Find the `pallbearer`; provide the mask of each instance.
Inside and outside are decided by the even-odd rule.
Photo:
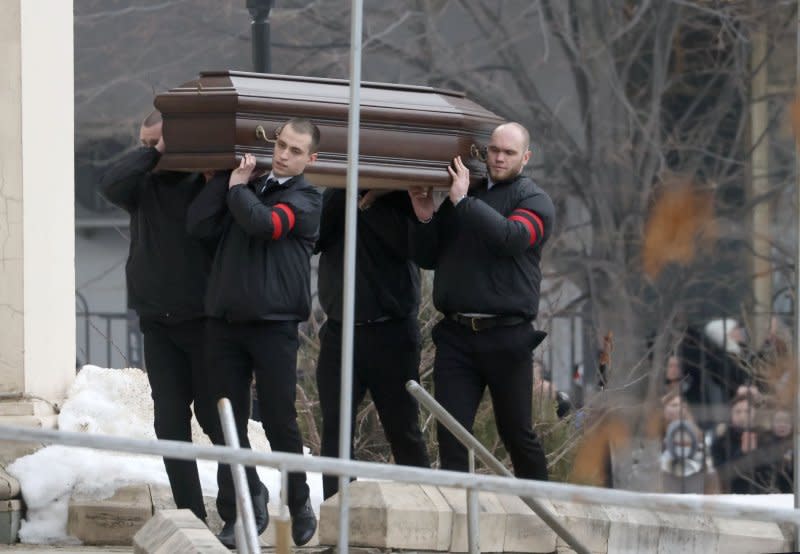
[[[487,150],[488,177],[469,189],[469,171],[458,156],[449,170],[452,180],[448,197],[436,212],[428,190],[418,187],[409,191],[417,218],[413,231],[413,257],[422,267],[435,269],[433,296],[435,307],[446,316],[433,330],[436,353],[434,364],[435,398],[470,432],[485,388],[489,388],[499,433],[511,457],[515,474],[523,478],[546,480],[548,476],[544,450],[531,425],[532,376],[530,356],[545,334],[535,330],[533,324],[538,312],[541,273],[540,264],[543,246],[553,229],[554,207],[549,196],[522,172],[530,157],[528,130],[516,122],[499,125],[492,133]],[[440,424],[438,434],[442,469],[468,471],[467,450]]]
[[[417,316],[419,304],[419,269],[409,258],[408,234],[413,213],[407,192],[370,190],[360,194],[357,228],[355,288],[355,325],[354,329],[352,425],[359,404],[368,390],[378,412],[396,464],[429,467],[426,447],[418,424],[418,407],[413,397],[405,391],[405,382],[410,379],[418,380],[420,340]],[[329,189],[324,192],[320,234],[316,250],[321,253],[319,265],[319,298],[328,318],[321,331],[321,344],[317,370],[317,379],[323,422],[321,455],[336,457],[339,453],[339,426],[343,291],[345,190]],[[338,491],[338,477],[326,475],[323,479],[324,498],[328,498]]]

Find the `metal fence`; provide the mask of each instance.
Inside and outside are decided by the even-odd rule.
[[[139,329],[138,320],[134,312],[112,312],[92,311],[85,297],[76,290],[76,299],[77,351],[76,367],[80,368],[85,364],[91,364],[103,367],[115,368],[126,367],[144,368],[143,338]]]

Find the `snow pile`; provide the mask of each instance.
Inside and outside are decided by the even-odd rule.
[[[77,540],[67,535],[67,517],[69,500],[74,493],[97,499],[109,498],[119,487],[139,483],[169,486],[161,457],[134,455],[60,446],[48,446],[28,456],[22,457],[5,469],[18,480],[28,510],[18,533],[23,543],[73,543]],[[146,374],[138,369],[106,369],[88,365],[82,368],[72,385],[59,416],[59,428],[63,430],[148,439],[155,438],[153,427],[153,406]],[[202,460],[198,463],[204,495],[216,496],[216,462]],[[280,496],[280,473],[275,469],[260,467],[258,473],[271,492],[271,502],[278,503]],[[250,421],[248,432],[253,450],[269,451],[269,445],[260,423]],[[320,474],[308,474],[312,504],[318,510],[322,498]],[[193,418],[193,435],[196,442],[211,444]]]

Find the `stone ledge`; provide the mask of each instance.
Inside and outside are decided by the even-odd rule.
[[[580,539],[590,538],[586,543],[591,552],[604,554],[654,552],[661,554],[682,554],[686,553],[709,554],[759,554],[765,552],[783,552],[789,550],[792,542],[775,523],[717,517],[706,514],[675,513],[607,506],[601,510],[584,504],[553,502],[559,515],[567,515],[568,529],[576,533]],[[605,545],[596,537],[585,537],[589,528],[598,529],[598,537],[607,529]],[[556,552],[565,554],[574,552],[559,537]],[[604,513],[607,519],[607,526],[603,519]],[[585,518],[579,513],[585,510]],[[580,523],[580,519],[586,519],[586,523]]]
[[[48,415],[8,415],[0,416],[0,425],[16,426],[47,429],[56,429],[58,416],[54,414]],[[42,443],[30,442],[6,441],[0,441],[0,465],[6,465],[21,457],[31,454],[46,446]]]
[[[435,487],[376,481],[356,481],[349,486],[350,522],[350,544],[356,546],[421,550],[445,550],[450,547],[452,523],[452,509]],[[339,495],[335,495],[324,502],[320,508],[319,535],[319,544],[336,545],[338,538]]]
[[[69,504],[67,530],[69,534],[89,545],[131,545],[136,532],[144,526],[153,514],[153,506],[148,485],[132,485],[119,488],[111,498],[100,500],[78,496],[73,496]]]
[[[189,510],[164,510],[157,513],[133,536],[134,554],[192,554],[198,552],[213,554],[225,554],[229,551],[218,541],[207,527]]]
[[[153,506],[154,513],[165,510],[175,510],[177,509],[169,486],[153,485],[149,485]],[[271,504],[268,507],[270,515],[270,523],[267,529],[259,536],[259,542],[262,547],[272,547],[276,545],[275,531],[276,527],[275,523],[279,521],[280,517],[279,509]],[[205,496],[204,499],[207,515],[207,525],[214,535],[221,530],[223,523],[218,514],[214,497]],[[310,547],[319,545],[319,526],[314,535],[309,541],[306,546]]]
[[[478,496],[478,503],[480,512],[479,523],[479,551],[484,552],[503,552],[506,532],[506,513],[496,494],[484,492],[480,492]],[[450,552],[468,552],[467,494],[464,489],[441,487],[439,489],[453,510],[453,519]]]
[[[592,553],[605,554],[654,552],[661,554],[695,553],[700,554],[739,554],[786,551],[791,546],[791,538],[777,524],[715,517],[704,514],[671,513],[569,502],[540,500]],[[462,552],[466,547],[466,495],[462,489],[439,489],[430,486],[427,498],[417,501],[419,485],[377,482],[357,481],[350,485],[350,538],[352,547],[403,550],[407,552]],[[573,551],[540,520],[520,498],[480,493],[481,552],[505,552],[568,553]],[[450,545],[445,547],[440,539],[434,546],[419,547],[413,540],[418,530],[413,525],[431,527],[430,494],[436,495],[436,491],[448,501],[452,515],[451,531],[441,528],[438,534],[452,537]],[[335,546],[338,536],[338,498],[334,497],[323,503],[320,520],[321,544]],[[392,525],[383,523],[399,514],[404,518],[400,527],[405,533],[395,535],[390,546],[386,539],[392,532]],[[418,513],[413,515],[415,502]]]
[[[12,544],[16,543],[22,517],[22,500],[4,500],[0,501],[0,544]]]
[[[747,520],[737,520],[719,517],[715,521],[719,534],[718,552],[780,552],[789,549],[792,539],[787,540],[780,527],[773,523]]]
[[[540,498],[541,503],[547,508],[594,553],[638,553],[643,552],[672,553],[727,554],[786,551],[791,543],[791,531],[787,536],[778,524],[709,516],[705,514],[673,513],[605,506],[588,505],[577,502],[551,502]],[[464,551],[467,545],[465,490],[376,481],[356,481],[350,485],[350,545],[364,552],[400,551],[424,553]],[[121,489],[111,499],[85,502],[82,520],[76,510],[80,499],[74,499],[70,506],[70,533],[90,544],[130,544],[133,533],[150,520],[150,512],[167,513],[173,505],[168,488],[141,486]],[[546,553],[571,551],[518,497],[480,493],[481,551],[486,552],[525,552]],[[319,526],[320,543],[334,548],[338,539],[338,495],[322,504]],[[185,537],[173,539],[170,548],[182,549],[193,540],[207,545],[208,534],[200,522],[189,512],[196,523]],[[262,547],[273,547],[279,516],[275,507],[271,506],[271,524],[261,538]],[[221,527],[211,498],[207,498],[210,528],[215,531]],[[91,523],[95,529],[92,538],[74,530],[79,520]],[[148,552],[166,551],[150,547]]]
[[[0,466],[0,500],[7,500],[15,498],[20,495],[20,486],[18,480],[6,472],[4,468]]]
[[[556,542],[557,536],[531,509],[520,497],[508,495],[498,495],[498,498],[506,513],[506,528],[503,549],[506,552],[552,553],[556,551]],[[541,505],[552,512],[553,508],[551,503],[546,500],[538,500]]]
[[[553,509],[556,516],[575,537],[593,553],[606,553],[610,528],[610,519],[603,506],[570,502],[552,501]],[[559,537],[556,545],[562,547],[567,546]]]
[[[50,403],[37,399],[27,398],[20,396],[19,398],[0,401],[0,418],[6,417],[23,416],[38,416],[42,417],[55,415],[54,407]]]

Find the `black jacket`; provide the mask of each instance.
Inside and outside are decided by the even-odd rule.
[[[768,492],[768,486],[771,457],[771,451],[764,443],[764,437],[759,433],[759,444],[757,448],[747,453],[743,452],[741,446],[743,429],[729,425],[722,434],[714,437],[711,447],[712,460],[724,492],[738,494],[760,494]]]
[[[140,148],[126,156],[105,173],[101,182],[101,191],[104,197],[130,214],[130,248],[126,268],[126,275],[129,305],[142,319],[156,319],[164,322],[188,320],[204,316],[203,302],[214,246],[189,236],[186,231],[186,210],[205,183],[204,177],[198,173],[154,172],[154,168],[160,158],[160,153],[154,148]]]
[[[267,188],[264,177],[228,190],[229,171],[216,174],[188,209],[188,227],[191,234],[198,237],[220,237],[212,267],[205,306],[207,315],[232,321],[284,320],[306,320],[310,314],[310,258],[318,233],[322,195],[301,175]]]
[[[497,183],[488,191],[486,180],[455,206],[447,198],[429,223],[416,223],[412,230],[412,256],[422,268],[435,269],[433,297],[436,308],[444,314],[463,313],[477,313],[497,315],[515,315],[534,320],[538,312],[541,275],[540,263],[542,247],[552,232],[554,221],[554,206],[548,195],[527,177],[518,176],[511,180]]]
[[[419,304],[419,269],[409,258],[408,234],[413,214],[408,193],[397,191],[380,197],[366,210],[358,211],[355,284],[355,322],[366,322],[384,318],[397,318],[416,317]],[[330,320],[342,321],[344,253],[345,190],[339,189],[327,189],[323,194],[323,206],[320,227],[320,234],[315,251],[321,253],[318,272],[318,285],[320,302]]]

